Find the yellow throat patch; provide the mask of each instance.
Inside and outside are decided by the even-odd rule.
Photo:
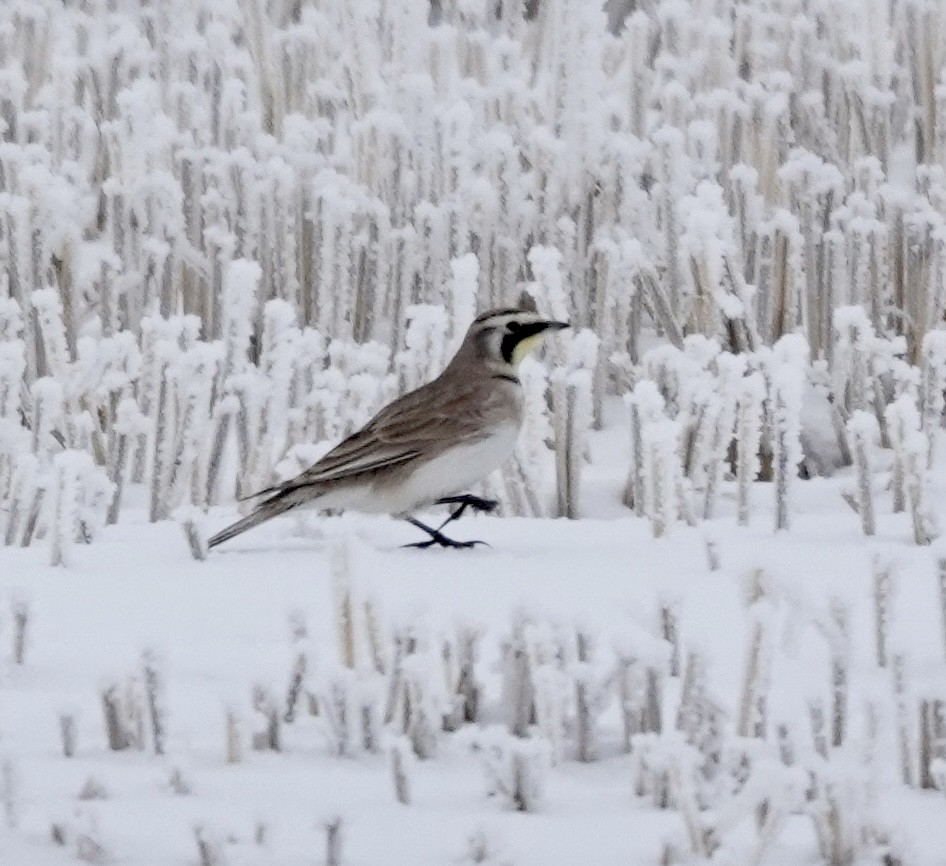
[[[513,349],[512,360],[514,365],[518,366],[525,357],[541,343],[543,334],[539,333],[522,339]]]

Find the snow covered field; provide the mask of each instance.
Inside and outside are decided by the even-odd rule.
[[[840,498],[851,478],[810,481],[798,487],[791,532],[772,535],[774,485],[755,485],[750,528],[735,526],[735,485],[723,485],[718,518],[654,540],[649,520],[624,516],[609,467],[628,458],[617,446],[625,430],[610,428],[595,437],[580,521],[489,517],[462,521],[457,536],[485,538],[492,546],[471,551],[407,551],[398,546],[417,537],[410,526],[384,519],[310,517],[301,536],[294,520],[279,520],[194,563],[174,522],[151,524],[134,496],[121,522],[75,553],[70,570],[48,565],[44,546],[5,550],[0,586],[12,609],[5,615],[0,754],[7,821],[0,838],[4,864],[54,864],[80,861],[146,864],[297,864],[326,862],[325,823],[342,818],[342,864],[416,863],[607,864],[689,862],[691,846],[673,773],[700,761],[677,727],[683,677],[670,677],[671,646],[662,642],[661,607],[675,610],[683,675],[692,651],[706,667],[700,698],[720,713],[720,775],[701,785],[710,810],[694,812],[720,843],[712,862],[790,864],[823,862],[817,826],[827,827],[828,791],[837,800],[839,862],[942,864],[946,845],[942,791],[921,791],[921,701],[942,700],[944,643],[936,551],[914,545],[909,516],[890,512],[887,472],[877,475],[877,535],[866,544],[857,517]],[[470,626],[481,630],[474,676],[484,689],[477,724],[427,737],[395,720],[368,751],[363,745],[360,706],[383,715],[392,677],[375,672],[363,611],[366,600],[377,610],[386,670],[390,670],[396,633],[417,637],[416,671],[434,732],[451,710],[459,635]],[[520,743],[508,731],[511,716],[502,686],[516,678],[502,662],[502,643],[515,638],[517,621],[538,690],[562,709],[538,720],[544,732]],[[267,722],[252,706],[253,691],[262,686],[283,717],[295,662],[304,650],[309,664],[295,722],[281,725],[279,752],[251,750],[251,739]],[[102,708],[102,691],[115,684],[123,696],[132,680],[131,721],[144,715],[142,750],[109,750]],[[625,753],[620,683],[628,676],[631,716],[642,708],[648,666],[659,672],[663,734],[636,733],[631,756]],[[519,754],[537,755],[540,793],[525,814],[496,789],[492,772]],[[354,670],[344,670],[332,560],[349,552],[355,628]],[[142,680],[144,651],[154,650],[163,683],[164,755],[156,758]],[[874,558],[891,569],[886,668],[878,667]],[[751,729],[763,739],[737,737],[756,622],[764,630]],[[324,709],[341,686],[353,720],[345,753]],[[830,745],[836,699],[845,718],[843,743],[819,756],[811,709],[824,711],[824,738]],[[396,803],[391,750],[406,757],[410,805]],[[13,663],[14,611],[30,611],[24,664]],[[587,683],[593,705],[591,734],[579,734],[578,683]],[[242,757],[228,764],[227,711],[238,719]],[[75,755],[62,756],[61,715],[75,718]],[[907,664],[902,710],[897,709],[894,674],[900,656]],[[757,569],[764,570],[765,599],[748,607]],[[772,831],[760,832],[755,814],[763,801],[772,811]],[[214,529],[230,518],[232,508],[216,508],[206,520]],[[579,633],[591,638],[587,663],[578,663]],[[318,717],[308,713],[308,692],[325,702]],[[837,658],[846,679],[839,691],[831,683]],[[945,492],[940,482],[930,492],[940,514]],[[752,767],[746,787],[736,788],[748,755]],[[719,559],[719,571],[709,569],[707,540]],[[431,757],[412,757],[414,735]],[[847,635],[836,630],[837,611],[847,616]],[[199,859],[195,827],[210,846]],[[443,646],[452,646],[453,664],[442,663]],[[547,763],[557,741],[561,762]],[[303,621],[309,638],[292,637]],[[912,786],[901,784],[905,760]]]
[[[868,862],[887,849],[903,863],[943,864],[946,838],[942,792],[911,792],[902,786],[891,660],[901,655],[911,660],[905,696],[911,773],[918,773],[918,701],[941,694],[944,645],[935,556],[912,544],[909,520],[880,506],[876,541],[867,545],[834,480],[804,484],[791,534],[771,535],[771,484],[756,487],[751,528],[736,527],[728,484],[721,518],[654,540],[647,521],[609,514],[607,488],[592,479],[585,496],[594,517],[579,521],[481,518],[461,522],[457,535],[487,539],[491,546],[469,551],[404,551],[415,529],[386,519],[310,517],[301,536],[294,520],[275,521],[195,564],[175,524],[148,525],[140,509],[81,552],[70,571],[48,566],[39,548],[4,552],[3,593],[30,605],[29,641],[23,666],[4,658],[1,754],[15,769],[3,792],[15,827],[2,837],[5,864],[73,863],[84,833],[104,848],[111,862],[161,865],[197,862],[195,826],[220,845],[220,862],[235,864],[324,863],[325,821],[342,817],[343,863],[629,864],[659,862],[668,843],[685,852],[690,845],[679,808],[658,810],[636,757],[624,753],[618,659],[661,670],[663,734],[639,734],[635,748],[670,773],[694,760],[675,721],[682,683],[670,674],[670,646],[661,642],[661,607],[676,612],[681,669],[693,651],[705,662],[705,695],[722,713],[722,766],[738,766],[743,749],[754,764],[742,799],[718,778],[713,811],[699,821],[722,827],[714,863],[820,863],[816,825],[825,804],[805,798],[814,778],[834,791],[855,862]],[[325,716],[310,716],[304,705],[308,691],[326,699],[341,682],[353,703],[383,712],[390,682],[374,671],[363,615],[366,600],[377,610],[388,667],[392,634],[409,632],[418,638],[416,668],[437,730],[457,672],[441,655],[467,626],[482,630],[474,676],[484,687],[479,725],[432,735],[430,759],[406,761],[411,805],[396,803],[390,749],[412,750],[389,729],[368,752],[356,717],[344,756]],[[549,769],[544,745],[539,799],[532,813],[516,812],[503,795],[492,795],[487,763],[507,760],[517,744],[506,728],[501,643],[513,639],[517,617],[529,623],[524,641],[536,660],[535,683],[562,702],[560,762]],[[147,730],[143,750],[108,751],[100,696],[103,688],[141,676],[143,650],[154,650],[164,683],[165,755],[155,758]],[[281,726],[281,751],[251,751],[248,740],[267,723],[250,705],[254,687],[263,686],[284,715],[294,661],[301,650],[310,660],[296,721]],[[764,647],[757,687],[765,696],[767,741],[731,738],[739,719],[754,624],[762,624]],[[829,743],[832,723],[832,659],[839,656],[847,675],[844,743],[819,757],[811,737],[810,706],[824,707]],[[877,667],[873,558],[892,565],[887,668]],[[343,670],[336,618],[338,579],[350,583],[355,613],[355,669]],[[580,762],[575,686],[587,682],[592,700],[594,761]],[[225,725],[228,707],[240,717],[244,752],[239,763],[228,766]],[[58,718],[65,711],[76,718],[75,756],[62,757]],[[755,809],[764,798],[777,816],[770,839],[757,832]],[[754,570],[764,569],[765,600],[746,607]],[[848,640],[832,632],[832,603],[848,616]],[[351,572],[333,580],[332,559],[347,549]],[[578,663],[576,633],[591,636],[588,662]],[[49,837],[54,822],[65,830],[66,847],[58,850]],[[706,539],[714,542],[720,570],[708,568]],[[293,640],[291,622],[307,625],[308,638]],[[795,753],[790,768],[778,760],[783,743]],[[169,780],[176,772],[189,792],[175,792]],[[91,784],[102,797],[81,798]]]
[[[946,863],[946,444],[946,8],[940,0],[430,0],[7,0],[0,20],[0,866],[69,863],[385,866],[389,864],[942,866]],[[574,327],[520,367],[528,412],[515,457],[474,491],[499,501],[498,516],[463,519],[455,534],[490,543],[468,551],[404,550],[418,535],[406,523],[351,514],[278,519],[207,554],[203,540],[235,517],[237,499],[302,470],[393,398],[439,373],[477,312],[522,298]]]

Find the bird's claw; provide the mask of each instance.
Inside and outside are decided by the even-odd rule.
[[[458,505],[439,526],[438,530],[442,529],[449,523],[460,518],[468,508],[478,513],[489,513],[495,510],[499,505],[498,501],[484,498],[469,494],[444,497],[436,500],[436,504]]]
[[[436,544],[443,548],[460,549],[468,549],[479,545],[490,546],[482,540],[458,541],[438,534],[438,537],[432,537],[428,540],[402,545],[403,548],[427,549]]]
[[[465,494],[443,497],[436,500],[437,504],[457,505],[461,508],[457,510],[462,512],[461,509],[470,508],[476,512],[485,513],[490,513],[494,511],[498,508],[499,504],[497,500],[489,499],[469,494]]]
[[[457,541],[446,536],[442,533],[443,528],[449,523],[459,518],[467,508],[471,508],[475,511],[486,512],[494,510],[498,505],[496,501],[470,495],[459,495],[447,497],[437,500],[438,504],[454,504],[459,506],[437,528],[431,527],[410,516],[405,517],[408,522],[427,533],[430,537],[423,541],[402,545],[406,548],[427,549],[436,544],[440,547],[457,549],[470,548],[480,545],[490,546],[482,540]]]
[[[490,546],[484,541],[454,541],[451,537],[444,541],[434,538],[429,538],[425,541],[416,541],[412,544],[402,544],[401,547],[415,547],[419,550],[427,550],[428,547],[432,547],[436,544],[442,547],[448,547],[456,550],[467,549],[474,547],[478,544],[484,544],[488,547]]]

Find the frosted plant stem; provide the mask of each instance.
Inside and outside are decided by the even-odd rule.
[[[676,423],[668,420],[650,423],[644,431],[645,464],[647,487],[647,499],[649,504],[652,531],[654,539],[662,537],[670,530],[676,510],[674,506],[676,500],[674,479],[678,430]]]
[[[922,428],[927,438],[928,446],[926,457],[926,470],[932,469],[935,463],[937,434],[942,430],[944,409],[946,405],[944,394],[946,390],[946,330],[932,330],[925,335],[922,345],[922,371],[921,375],[922,417]],[[941,277],[946,280],[946,272]],[[943,311],[939,311],[940,319]]]
[[[905,478],[904,459],[898,449],[895,448],[893,459],[891,478],[891,486],[893,495],[892,510],[896,514],[904,511],[906,498],[905,493]]]
[[[166,516],[166,462],[170,424],[169,420],[171,397],[168,376],[168,363],[164,361],[160,363],[158,376],[159,383],[156,405],[156,421],[150,489],[149,521],[154,522]]]
[[[839,598],[831,601],[831,616],[833,623],[833,631],[829,639],[832,651],[831,664],[832,706],[832,746],[839,748],[844,742],[848,726],[849,685],[850,675],[850,640],[849,615]]]
[[[194,830],[198,853],[198,858],[199,866],[225,866],[225,862],[222,845],[218,840],[208,833],[206,829],[202,826],[197,826]]]
[[[330,726],[335,754],[339,756],[350,754],[352,746],[352,721],[349,711],[349,688],[352,680],[343,673],[330,684],[328,696],[320,702],[324,715]]]
[[[63,754],[65,758],[70,758],[75,755],[76,745],[76,718],[74,714],[65,712],[60,714],[59,719],[59,725]]]
[[[240,718],[234,708],[228,707],[225,714],[225,762],[230,765],[240,763],[242,759],[242,736]]]
[[[33,490],[30,506],[27,512],[27,518],[23,528],[20,542],[20,546],[25,547],[29,546],[33,538],[36,531],[46,494],[46,487],[38,484]]]
[[[416,668],[411,667],[406,673],[405,688],[405,721],[404,732],[410,741],[413,752],[419,759],[425,760],[434,756],[436,745],[436,735],[434,725],[429,713],[427,696],[430,685],[419,673]]]
[[[765,648],[765,627],[763,609],[765,602],[764,573],[758,569],[753,574],[750,592],[748,616],[750,624],[750,632],[741,691],[740,706],[736,730],[739,737],[749,737],[753,735],[762,687],[765,677],[763,656]]]
[[[737,413],[737,521],[740,526],[748,526],[751,510],[751,489],[759,471],[759,450],[761,445],[762,401],[764,394],[764,381],[761,375],[756,372],[743,379]]]
[[[941,635],[943,643],[944,660],[946,660],[946,555],[942,554],[937,558],[937,576],[939,592]]]
[[[932,747],[931,752],[931,773],[933,785],[942,794],[946,794],[946,700],[939,698],[930,700],[930,720]]]
[[[827,758],[827,752],[828,740],[825,728],[825,713],[823,703],[819,700],[811,700],[808,706],[813,745],[816,754],[825,759]]]
[[[761,673],[761,656],[764,631],[761,622],[755,622],[752,627],[751,635],[743,680],[737,729],[738,735],[742,737],[750,736],[754,711],[756,707],[757,695]]]
[[[234,414],[237,409],[237,403],[236,398],[231,396],[218,403],[214,411],[212,443],[209,454],[207,472],[205,502],[209,504],[219,503],[221,471],[224,452]]]
[[[674,801],[681,813],[686,830],[691,852],[696,858],[708,858],[718,844],[714,839],[711,831],[704,826],[692,787],[692,783],[685,778],[685,770],[680,765],[681,761],[677,760],[673,764],[670,771],[670,783],[674,793]]]
[[[889,405],[884,413],[889,437],[893,452],[891,483],[893,498],[892,509],[896,514],[906,509],[907,490],[907,457],[905,444],[909,433],[907,426],[911,417],[910,406],[900,401],[905,400],[909,402],[909,398],[901,398]]]
[[[569,486],[574,477],[570,467],[574,456],[569,453],[569,433],[572,425],[569,416],[569,405],[567,381],[564,371],[557,371],[558,375],[552,377],[553,413],[553,426],[555,434],[555,456],[556,478],[557,512],[558,516],[568,516],[572,501],[572,493]]]
[[[776,734],[779,746],[779,756],[782,763],[786,766],[793,766],[795,763],[795,749],[790,730],[787,724],[781,724],[777,726]]]
[[[76,452],[66,451],[54,457],[55,509],[50,530],[50,564],[54,566],[70,565],[71,561],[71,552],[74,545],[77,522],[76,510],[79,491],[79,481],[75,459]]]
[[[53,288],[44,288],[33,292],[31,299],[42,339],[43,351],[47,366],[46,373],[55,377],[61,381],[64,377],[70,358],[70,352],[64,318],[63,296]]]
[[[369,598],[364,600],[362,607],[364,628],[373,668],[377,674],[384,675],[388,672],[388,661],[385,653],[382,628],[380,622],[376,603]]]
[[[146,650],[142,657],[143,678],[151,726],[154,754],[160,756],[165,753],[166,741],[166,712],[164,678],[160,670],[156,654],[151,650]]]
[[[622,751],[629,754],[632,750],[633,737],[642,731],[643,727],[642,711],[640,701],[640,689],[636,687],[638,678],[635,660],[622,656],[618,659],[616,676],[618,698],[622,721]]]
[[[680,685],[680,700],[678,705],[675,726],[676,730],[685,730],[698,710],[696,706],[696,700],[698,681],[700,674],[700,663],[698,655],[694,652],[688,652],[682,681]]]
[[[875,649],[877,665],[881,668],[886,668],[888,660],[887,650],[890,615],[890,590],[892,565],[875,555],[873,562],[873,589],[875,632]]]
[[[406,805],[410,805],[412,801],[410,783],[407,768],[411,760],[411,753],[409,747],[400,739],[393,742],[390,751],[390,763],[396,802]]]
[[[253,688],[253,708],[257,714],[257,720],[259,727],[252,735],[252,747],[254,751],[271,751],[278,752],[282,750],[281,735],[281,722],[277,705],[270,692],[265,686],[258,685]]]
[[[708,450],[702,517],[707,520],[713,516],[723,468],[733,436],[733,432],[738,416],[738,393],[745,368],[745,361],[743,357],[724,354],[717,357],[716,362],[719,373],[719,386],[722,393],[718,410],[713,413],[712,434]]]
[[[249,397],[245,384],[241,383],[240,387],[235,388],[238,405],[236,413],[237,450],[240,469],[237,479],[237,493],[238,499],[255,492],[251,489],[247,489],[247,482],[249,481],[247,468],[249,464],[253,441],[251,429],[252,429],[251,410],[249,404]]]
[[[205,364],[199,362],[193,369],[187,369],[190,381],[183,381],[180,388],[183,407],[176,444],[167,475],[167,508],[173,507],[182,501],[186,494],[188,483],[198,471],[199,453],[202,434],[205,423],[205,403],[209,404],[209,379]]]
[[[580,486],[581,470],[584,458],[584,429],[589,417],[590,406],[584,405],[590,402],[590,392],[586,389],[590,383],[587,376],[583,374],[579,380],[577,372],[569,377],[566,387],[566,399],[565,403],[566,419],[566,440],[564,448],[564,485],[560,481],[560,491],[564,487],[564,504],[560,494],[560,509],[568,519],[577,519],[580,515]]]
[[[144,320],[142,324],[141,344],[142,348],[142,367],[144,372],[137,384],[137,400],[143,415],[151,421],[156,421],[156,415],[153,405],[157,399],[157,391],[158,363],[156,356],[156,344],[157,336],[151,320]],[[141,483],[145,480],[148,437],[147,432],[140,431],[135,434],[135,445],[132,463],[132,475],[131,480],[135,483]]]
[[[691,503],[692,495],[692,487],[684,474],[682,466],[674,463],[674,495],[678,518],[691,528],[697,526],[698,520]]]
[[[295,657],[290,674],[289,686],[287,690],[286,707],[283,716],[283,722],[290,724],[294,722],[298,705],[303,689],[308,663],[306,652],[300,652]]]
[[[914,540],[917,545],[928,545],[933,541],[935,534],[931,524],[931,519],[926,506],[924,467],[922,451],[917,440],[922,438],[919,434],[915,434],[907,445],[907,454],[905,460],[905,480],[910,506]]]
[[[131,676],[126,679],[124,690],[120,700],[121,722],[129,746],[141,751],[145,748],[145,720],[139,680],[135,676]]]
[[[904,785],[913,786],[913,762],[911,742],[911,728],[908,711],[906,675],[906,660],[902,654],[895,654],[892,659],[892,678],[895,703],[897,733],[899,749],[901,776]]]
[[[11,605],[13,620],[13,660],[16,665],[21,666],[25,663],[26,651],[28,643],[28,635],[30,619],[30,603],[24,599],[14,599]]]
[[[648,274],[643,277],[643,283],[647,286],[655,313],[656,319],[670,342],[679,349],[683,349],[683,332],[674,314],[672,306],[663,288],[653,275]]]
[[[351,556],[349,544],[346,539],[336,539],[331,548],[331,560],[333,595],[335,606],[335,630],[339,655],[342,665],[349,670],[354,669],[356,662],[356,645],[354,615],[355,608],[352,595],[351,574]]]
[[[521,812],[534,812],[537,806],[540,793],[536,755],[531,752],[527,752],[520,746],[512,745],[511,750],[511,781],[510,785],[511,799],[515,810]]]
[[[10,546],[15,543],[19,534],[20,526],[32,487],[35,482],[36,460],[33,455],[22,455],[17,462],[10,494],[7,500],[9,510],[4,531],[3,545]]]
[[[662,639],[667,641],[671,648],[669,675],[675,677],[680,677],[680,643],[677,611],[673,605],[662,605],[660,609],[660,624]]]
[[[645,513],[644,449],[642,437],[640,411],[637,405],[631,401],[629,408],[630,412],[631,464],[624,500],[624,504],[633,508],[636,516],[643,517]]]
[[[661,670],[655,666],[648,666],[645,670],[645,683],[642,731],[660,734],[663,728],[662,713],[663,691],[663,678]]]
[[[775,434],[775,440],[777,444],[775,451],[775,482],[774,486],[776,501],[776,515],[775,530],[788,530],[790,525],[789,500],[788,496],[789,486],[789,455],[788,434],[784,426],[778,425]],[[778,415],[788,410],[780,394],[776,394],[776,414]]]
[[[128,748],[130,743],[124,722],[124,715],[117,685],[111,685],[104,689],[101,694],[107,741],[109,749],[116,751]]]
[[[868,449],[870,442],[877,434],[877,426],[875,416],[865,411],[859,410],[852,414],[847,426],[853,446],[856,472],[858,513],[860,517],[862,530],[866,536],[873,536],[876,531],[872,484],[872,468]]]
[[[518,624],[515,629],[512,640],[504,649],[503,699],[507,727],[512,734],[518,737],[527,737],[532,718],[534,695],[531,667],[523,633],[523,624]]]
[[[721,559],[719,553],[719,542],[714,538],[709,537],[705,541],[705,550],[707,561],[707,566],[710,571],[715,572],[720,570],[721,566]]]
[[[416,650],[416,638],[407,634],[397,634],[394,638],[394,649],[383,718],[385,724],[391,724],[394,720],[399,708],[399,703],[404,686],[403,681],[404,677],[403,668],[404,660]]]
[[[576,671],[575,682],[575,689],[577,760],[585,763],[594,761],[598,757],[596,724],[593,694],[593,670],[588,663],[587,652],[582,650],[588,643],[586,636],[579,632],[578,638],[579,648],[579,667]]]
[[[933,718],[933,703],[928,699],[924,698],[919,701],[918,711],[919,731],[918,754],[919,765],[918,784],[920,789],[927,790],[932,790],[936,788],[932,767],[934,747]]]
[[[458,672],[456,684],[456,693],[461,698],[462,716],[463,721],[467,723],[475,723],[479,722],[480,713],[482,689],[476,678],[475,664],[477,645],[480,636],[477,630],[470,628],[465,628],[460,631],[458,638]]]
[[[0,762],[0,800],[4,814],[4,823],[9,832],[15,831],[19,825],[19,814],[21,790],[19,775],[13,761],[10,757],[4,757]]]
[[[131,436],[127,434],[119,434],[114,462],[111,468],[111,480],[114,485],[112,497],[110,501],[106,518],[106,525],[114,525],[118,520],[123,494],[128,461],[131,449]]]
[[[334,740],[335,754],[340,756],[350,754],[352,747],[352,728],[353,720],[349,711],[349,688],[351,681],[344,673],[332,682],[327,699],[324,704],[326,717],[332,730]],[[405,700],[405,714],[410,721],[410,706]]]
[[[360,719],[362,735],[362,747],[367,754],[376,754],[379,748],[380,731],[379,733],[378,694],[373,690],[365,693],[361,698],[360,713]]]
[[[840,657],[835,657],[831,663],[831,678],[833,694],[832,707],[832,745],[839,748],[844,741],[846,727],[848,683],[848,667],[846,661]]]
[[[179,521],[187,543],[189,552],[195,561],[202,561],[206,560],[208,551],[205,537],[202,532],[194,513],[186,511],[181,515],[179,515]]]

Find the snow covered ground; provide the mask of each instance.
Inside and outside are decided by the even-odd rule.
[[[161,866],[507,864],[942,866],[946,861],[946,564],[943,472],[946,369],[946,18],[943,0],[430,0],[5,0],[0,14],[0,866],[82,862]],[[355,516],[276,520],[196,561],[179,524],[195,518],[205,537],[234,519],[234,500],[305,468],[394,397],[440,373],[477,311],[519,302],[574,325],[520,373],[528,411],[518,453],[488,485],[504,516],[463,520],[455,534],[489,542],[470,551],[403,550],[418,534],[406,523]]]
[[[680,808],[658,809],[651,795],[635,793],[643,776],[635,755],[654,747],[670,763],[688,760],[682,737],[674,731],[682,680],[669,675],[670,645],[661,640],[660,609],[677,611],[680,653],[696,650],[705,662],[707,690],[723,713],[724,751],[746,747],[772,810],[786,812],[767,840],[755,827],[756,800],[721,795],[706,821],[721,827],[713,863],[799,864],[820,862],[813,805],[805,800],[812,770],[835,786],[854,862],[875,862],[888,850],[898,863],[946,864],[946,802],[942,793],[902,787],[891,670],[876,666],[873,577],[875,556],[893,567],[887,656],[908,658],[909,763],[916,783],[917,701],[942,691],[944,646],[934,553],[913,544],[908,518],[880,506],[876,540],[865,544],[857,518],[840,499],[844,478],[800,484],[792,532],[772,534],[772,485],[756,485],[750,529],[734,525],[732,491],[726,485],[718,519],[653,540],[649,521],[620,515],[608,485],[621,456],[615,429],[594,436],[594,462],[583,498],[591,517],[577,521],[482,518],[462,520],[455,534],[490,542],[472,551],[402,550],[416,533],[407,523],[354,516],[274,521],[194,562],[175,523],[149,524],[139,508],[78,553],[73,569],[49,567],[43,548],[3,550],[0,590],[29,609],[28,645],[22,666],[5,653],[0,699],[0,745],[6,823],[0,834],[2,864],[60,864],[85,859],[150,866],[197,863],[297,864],[326,862],[326,822],[341,817],[342,864],[640,864],[661,862],[668,844],[685,853],[690,845]],[[262,724],[250,706],[253,687],[266,686],[283,714],[294,660],[302,648],[310,659],[304,689],[325,697],[340,682],[383,706],[389,679],[374,671],[362,614],[365,600],[378,612],[386,654],[393,634],[408,628],[415,638],[429,706],[447,709],[441,648],[468,625],[483,631],[475,671],[486,690],[479,723],[436,734],[432,758],[416,760],[392,723],[372,754],[364,751],[358,729],[344,756],[324,714],[311,716],[303,702],[293,724],[282,724],[281,752],[251,750],[248,739]],[[490,797],[490,754],[511,749],[503,700],[501,646],[524,618],[534,647],[549,642],[559,647],[564,729],[561,761],[550,767],[548,748],[537,748],[542,791],[533,812],[516,811],[501,793]],[[165,755],[153,755],[146,703],[144,749],[108,750],[100,692],[141,673],[143,651],[153,651],[164,682]],[[661,669],[664,734],[639,734],[631,755],[624,754],[614,661],[629,654]],[[832,708],[831,662],[840,652],[850,679],[844,743],[817,757],[807,708],[813,700]],[[764,627],[765,740],[735,738],[754,623]],[[595,761],[577,761],[576,684],[585,678],[594,697]],[[350,584],[355,614],[355,671],[342,671],[338,636],[338,589]],[[242,719],[244,749],[239,764],[226,763],[225,719],[228,707]],[[406,756],[410,803],[395,802],[390,748]],[[76,755],[63,757],[58,720],[63,712],[77,718]],[[830,627],[837,609],[847,615],[849,643],[839,647]],[[749,611],[746,597],[761,568],[765,598]],[[588,663],[576,662],[576,631],[590,636]],[[793,767],[781,766],[778,743],[792,742]],[[223,525],[230,511],[214,509],[207,526]],[[293,640],[291,624],[304,620],[309,637]],[[199,861],[195,827],[212,848]],[[708,565],[707,541],[720,559],[718,571]],[[62,828],[63,846],[52,841],[52,825]],[[348,553],[347,578],[337,564]],[[5,621],[8,647],[15,629]]]

